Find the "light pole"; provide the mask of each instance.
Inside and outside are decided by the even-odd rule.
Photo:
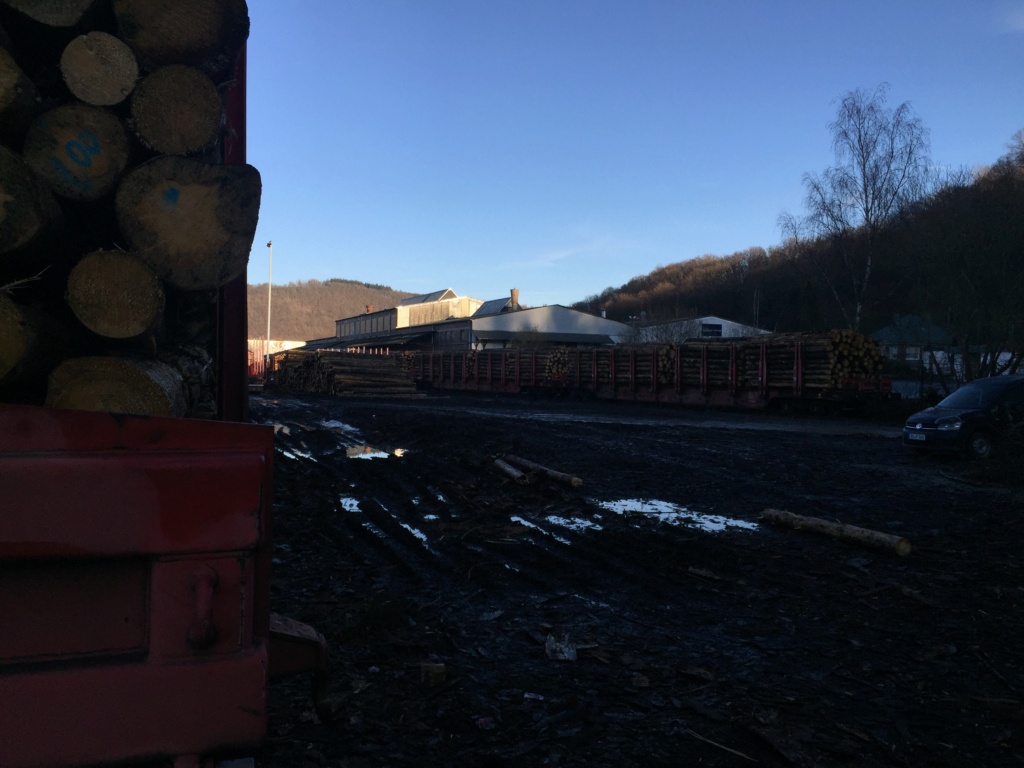
[[[267,365],[269,365],[270,348],[271,310],[272,276],[272,241],[268,241],[267,246],[269,250],[268,290],[267,322],[266,341],[266,349]]]

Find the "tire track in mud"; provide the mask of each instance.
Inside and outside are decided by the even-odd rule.
[[[574,531],[565,526],[515,513],[520,509],[543,508],[546,494],[558,499],[559,490],[536,486],[527,491],[502,481],[480,458],[418,456],[352,459],[344,454],[344,443],[328,412],[312,415],[305,413],[285,415],[280,449],[315,464],[317,470],[333,477],[336,528],[365,561],[382,555],[415,580],[426,583],[440,576],[460,580],[513,580],[551,591],[615,594],[624,583],[655,600],[677,598],[681,581],[692,581],[693,576],[674,564],[682,560],[678,550],[685,547],[684,533],[644,530],[645,522],[635,526],[613,519],[599,530]],[[546,505],[548,511],[587,521],[596,515],[596,508],[586,498],[571,498],[564,502]],[[358,440],[358,429],[340,430],[345,439]],[[504,503],[499,511],[492,508],[495,497]]]

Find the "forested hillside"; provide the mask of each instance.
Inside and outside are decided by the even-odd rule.
[[[1002,162],[981,174],[970,184],[947,187],[917,206],[907,210],[877,233],[872,245],[874,260],[870,282],[865,286],[860,329],[869,333],[889,323],[895,314],[917,314],[948,330],[964,348],[980,345],[1019,352],[1024,346],[1024,189],[1024,164]],[[642,318],[650,322],[703,315],[713,315],[775,331],[821,330],[852,325],[845,308],[856,285],[851,263],[868,248],[866,232],[858,231],[841,238],[821,238],[808,241],[792,240],[771,249],[754,248],[727,256],[706,256],[665,266],[577,303],[574,307],[594,312],[605,310],[609,318],[624,321]]]
[[[805,174],[808,212],[802,217],[780,214],[780,223],[789,235],[781,245],[768,248],[755,247],[726,256],[705,256],[664,266],[572,305],[622,322],[655,322],[710,314],[774,331],[808,331],[847,327],[869,333],[890,323],[895,314],[917,314],[950,332],[966,359],[975,359],[979,376],[1024,365],[1024,186],[1024,131],[1019,131],[1009,144],[1009,152],[988,168],[935,179],[930,164],[915,158],[921,166],[920,184],[894,191],[884,187],[890,178],[910,176],[917,168],[869,165],[831,168],[820,177]],[[887,207],[880,215],[878,207],[866,207],[858,218],[855,199],[869,200],[872,206],[888,192]]]
[[[415,294],[394,290],[387,286],[370,284],[344,279],[333,279],[323,282],[315,280],[294,282],[283,285],[273,285],[271,291],[271,338],[278,340],[302,341],[333,336],[335,331],[335,320],[362,313],[368,305],[378,309],[395,306],[400,300]],[[249,338],[262,338],[266,337],[268,295],[267,284],[247,285]]]

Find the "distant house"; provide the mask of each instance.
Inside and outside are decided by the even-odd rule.
[[[631,340],[643,343],[656,343],[681,342],[687,339],[700,338],[727,338],[742,337],[769,333],[769,331],[739,323],[716,316],[706,316],[694,318],[668,321],[637,326],[634,330]]]
[[[366,313],[336,321],[336,336],[330,339],[319,339],[306,345],[311,348],[355,349],[370,352],[405,350],[460,351],[499,349],[529,344],[592,345],[613,344],[624,339],[632,330],[627,325],[558,305],[530,308],[520,306],[518,289],[511,289],[509,297],[487,301],[458,296],[448,289],[403,300],[397,307],[378,310],[368,307]]]
[[[891,323],[871,334],[883,355],[886,359],[907,365],[911,370],[930,369],[938,365],[940,369],[947,364],[954,342],[953,337],[942,328],[917,315],[895,315]]]

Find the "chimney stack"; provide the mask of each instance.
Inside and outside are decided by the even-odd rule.
[[[368,314],[373,312],[374,311],[374,307],[375,306],[367,304],[369,305],[365,305],[366,313]]]
[[[520,309],[519,304],[519,288],[511,288],[511,305],[510,309],[513,311],[516,311]]]

